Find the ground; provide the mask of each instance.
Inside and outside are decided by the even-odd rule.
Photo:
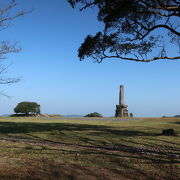
[[[0,118],[0,179],[6,180],[7,179],[40,179],[46,180],[64,179],[91,180],[101,179],[105,180],[132,179],[153,179],[158,180],[165,179],[180,179],[180,118],[127,118],[123,119],[115,118],[89,118],[37,117],[13,117],[9,118]],[[161,134],[163,129],[169,128],[174,128],[176,136],[164,136]]]

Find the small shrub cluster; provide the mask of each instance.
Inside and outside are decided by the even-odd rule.
[[[100,113],[96,112],[95,112],[88,114],[83,117],[103,117]]]

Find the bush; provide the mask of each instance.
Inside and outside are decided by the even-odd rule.
[[[40,114],[40,105],[35,102],[20,102],[22,103],[18,103],[18,105],[14,108],[14,112],[18,114],[20,113],[25,115],[34,114]]]
[[[100,113],[96,112],[95,112],[88,114],[83,117],[103,117]]]

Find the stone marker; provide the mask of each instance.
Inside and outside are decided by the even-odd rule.
[[[133,113],[130,113],[130,117],[134,117]]]
[[[124,86],[122,85],[120,86],[119,101],[119,105],[116,105],[116,108],[115,117],[128,117],[129,116],[128,113],[128,109],[127,108],[128,106],[124,104]]]
[[[120,86],[119,99],[119,105],[124,104],[124,86],[122,85]]]
[[[162,135],[175,135],[174,129],[165,129],[162,131]]]

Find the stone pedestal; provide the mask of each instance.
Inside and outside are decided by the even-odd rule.
[[[123,104],[120,105],[116,105],[116,108],[115,117],[128,117],[129,116],[127,107],[129,106],[125,105],[121,105]]]

